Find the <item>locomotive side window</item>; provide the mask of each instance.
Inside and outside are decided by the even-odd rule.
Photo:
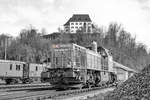
[[[10,64],[10,70],[12,70],[12,64]]]
[[[56,64],[58,64],[58,57],[56,57]]]
[[[91,56],[88,52],[87,55],[87,65],[89,69],[91,66]]]
[[[98,69],[102,69],[101,66],[101,58],[99,56],[98,61]]]
[[[79,67],[80,67],[80,52],[78,47],[76,45],[75,47],[75,58],[76,66]]]
[[[94,68],[97,68],[97,58],[98,57],[94,56]]]
[[[94,57],[95,56],[91,55],[91,68],[94,68]]]
[[[20,70],[20,65],[18,65],[18,70]]]
[[[38,71],[38,67],[36,65],[36,71]]]

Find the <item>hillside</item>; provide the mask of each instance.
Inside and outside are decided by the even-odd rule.
[[[95,27],[97,28],[93,29],[94,33],[83,33],[79,31],[75,34],[67,33],[63,33],[63,31],[55,33],[50,35],[50,39],[43,37],[43,33],[37,31],[37,29],[32,29],[34,28],[28,29],[24,29],[21,31],[19,36],[11,41],[11,45],[7,46],[7,59],[13,60],[17,60],[31,62],[40,63],[45,59],[50,58],[51,54],[50,52],[51,50],[51,44],[56,43],[75,43],[79,45],[87,47],[88,45],[89,47],[92,42],[92,41],[96,41],[98,44],[98,46],[102,46],[110,50],[112,53],[114,60],[126,66],[139,70],[143,69],[143,66],[149,64],[150,57],[145,45],[141,43],[136,44],[136,38],[131,36],[131,34],[123,29],[121,26],[116,23],[111,23],[107,29],[106,29]],[[0,47],[0,59],[4,59],[5,55],[5,50],[4,45]],[[0,38],[3,38],[8,35],[0,35]]]

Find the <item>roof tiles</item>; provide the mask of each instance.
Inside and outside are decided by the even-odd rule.
[[[69,22],[91,22],[91,20],[88,14],[73,14],[73,16],[63,25],[69,25]]]

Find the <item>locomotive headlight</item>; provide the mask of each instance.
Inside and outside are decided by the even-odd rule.
[[[78,69],[75,71],[79,72],[81,70]]]
[[[52,48],[58,48],[60,46],[56,45],[52,45]]]

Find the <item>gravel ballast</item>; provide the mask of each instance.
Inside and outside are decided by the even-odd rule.
[[[135,74],[127,80],[121,84],[112,92],[107,95],[104,100],[150,100],[150,65],[146,67],[140,72]]]

